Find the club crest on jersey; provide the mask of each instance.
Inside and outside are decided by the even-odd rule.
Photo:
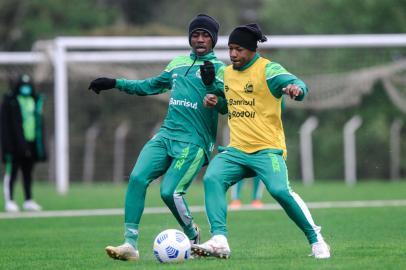
[[[245,86],[244,88],[244,92],[247,93],[252,93],[254,89],[252,82],[249,81]]]

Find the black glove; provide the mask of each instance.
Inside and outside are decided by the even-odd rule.
[[[92,90],[97,94],[99,94],[101,90],[106,90],[114,88],[116,83],[116,80],[114,79],[103,77],[99,78],[98,78],[92,81],[89,86],[88,89]]]
[[[204,61],[204,65],[201,65],[200,68],[201,77],[204,84],[207,86],[211,85],[214,82],[215,78],[215,68],[212,62],[208,61]]]

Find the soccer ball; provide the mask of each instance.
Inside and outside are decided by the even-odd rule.
[[[153,247],[153,251],[154,255],[159,262],[163,263],[182,262],[190,258],[191,246],[189,239],[183,232],[175,229],[168,229],[158,234],[154,241]]]

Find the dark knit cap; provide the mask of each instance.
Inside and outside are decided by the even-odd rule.
[[[236,44],[251,51],[256,51],[257,47],[257,42],[264,42],[268,39],[262,34],[262,31],[258,24],[252,23],[253,24],[248,24],[236,27],[230,34],[228,44]]]
[[[198,30],[202,30],[208,32],[211,37],[213,45],[213,49],[214,48],[217,42],[219,26],[218,22],[212,17],[205,14],[199,14],[190,22],[189,27],[189,43],[191,46],[191,39],[192,33]]]

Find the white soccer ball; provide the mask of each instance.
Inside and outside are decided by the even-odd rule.
[[[154,241],[153,247],[153,251],[154,255],[159,262],[163,263],[182,262],[190,258],[191,246],[189,239],[183,232],[175,229],[168,229],[158,234]]]

